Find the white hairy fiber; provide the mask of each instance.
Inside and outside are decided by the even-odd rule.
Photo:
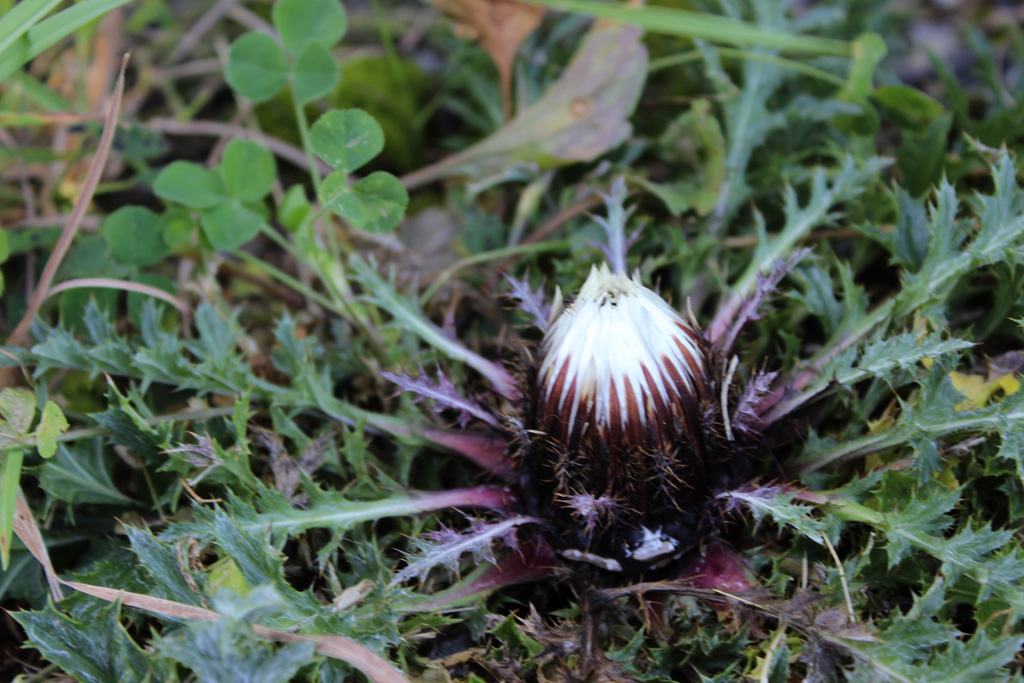
[[[544,338],[539,373],[539,415],[548,432],[570,448],[599,437],[606,442],[643,445],[676,437],[679,423],[702,391],[706,370],[698,333],[665,301],[640,283],[639,275],[613,274],[606,265],[593,269],[575,300],[563,309],[557,297],[551,323]]]

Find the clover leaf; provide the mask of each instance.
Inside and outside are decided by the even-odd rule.
[[[269,192],[276,176],[276,166],[273,156],[267,149],[255,142],[235,139],[229,143],[220,164],[212,171],[198,164],[180,161],[172,163],[161,171],[154,183],[154,190],[161,198],[198,210],[200,226],[206,239],[215,250],[230,250],[236,248],[253,238],[265,223],[265,219],[258,209],[263,199]]]

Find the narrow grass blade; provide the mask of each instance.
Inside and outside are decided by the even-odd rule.
[[[60,40],[69,35],[91,21],[126,3],[130,0],[85,0],[29,28],[18,41],[13,43],[0,53],[0,81],[4,80],[23,65]]]
[[[584,0],[524,0],[529,3],[553,9],[576,13],[638,26],[649,32],[686,37],[742,47],[762,47],[775,48],[791,53],[849,56],[853,53],[851,43],[837,40],[767,29],[753,24],[717,15],[665,7],[639,6],[597,3]]]
[[[22,0],[0,18],[0,56],[16,40],[34,26],[39,20],[53,9],[62,0]]]
[[[16,449],[6,453],[0,463],[0,565],[5,572],[8,568],[13,534],[14,517],[24,454],[23,449]]]

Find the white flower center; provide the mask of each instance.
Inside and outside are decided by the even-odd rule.
[[[696,409],[696,398],[702,393],[705,373],[704,356],[697,332],[667,303],[640,283],[638,273],[631,278],[611,273],[605,264],[593,269],[575,300],[557,315],[547,331],[542,346],[542,359],[538,379],[540,388],[539,415],[545,430],[572,450],[585,440],[601,439],[607,443],[649,447],[666,443],[680,434],[680,422]]]

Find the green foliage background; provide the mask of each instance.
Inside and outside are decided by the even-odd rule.
[[[133,49],[127,100],[114,145],[118,168],[100,182],[90,211],[99,224],[78,233],[54,280],[70,287],[50,297],[33,324],[31,344],[4,346],[0,361],[12,383],[0,395],[0,600],[14,621],[0,639],[25,639],[35,681],[66,674],[82,681],[342,681],[365,676],[308,643],[262,638],[260,628],[350,639],[383,657],[411,680],[690,680],[1009,681],[1021,679],[1024,493],[1024,205],[1019,154],[1024,135],[1024,35],[994,9],[964,7],[956,53],[926,55],[931,67],[914,72],[907,61],[927,51],[906,38],[929,9],[893,11],[884,1],[836,0],[810,8],[778,2],[690,2],[651,7],[559,0],[517,50],[513,113],[505,121],[497,73],[489,55],[431,7],[401,2],[344,7],[338,0],[252,2],[213,20],[184,56],[174,47],[212,6],[189,2],[187,22],[158,1],[62,3],[0,0],[0,128],[15,144],[4,148],[0,245],[5,334],[24,316],[40,264],[52,253],[63,221],[39,222],[25,197],[66,215],[99,132],[81,82],[59,90],[48,81],[70,58],[89,64],[111,29],[94,18],[124,3],[119,41]],[[601,256],[602,231],[586,212],[622,214],[621,202],[600,198],[620,176],[629,188],[629,267],[712,330],[733,320],[747,296],[768,296],[752,326],[739,336],[737,386],[747,386],[762,368],[790,381],[771,413],[759,478],[718,500],[729,544],[745,558],[763,591],[720,612],[685,589],[666,597],[662,621],[655,624],[627,597],[611,601],[595,628],[581,587],[563,575],[524,587],[474,584],[494,562],[514,579],[516,554],[491,543],[433,570],[426,533],[470,527],[453,502],[484,522],[501,520],[471,487],[496,481],[450,451],[461,435],[457,413],[418,405],[379,374],[441,370],[460,394],[498,408],[516,362],[510,339],[537,340],[527,316],[507,305],[510,274],[547,296],[575,291]],[[53,601],[42,567],[12,532],[19,491],[33,513],[61,577],[215,611],[218,622],[163,616],[77,592]],[[53,146],[56,114],[78,121],[76,147]],[[57,182],[15,182],[41,165],[60,169]],[[781,262],[790,266],[770,288],[764,278]],[[408,566],[425,567],[417,581],[401,581]],[[23,671],[0,658],[1,673]],[[109,282],[143,285],[125,293]]]

